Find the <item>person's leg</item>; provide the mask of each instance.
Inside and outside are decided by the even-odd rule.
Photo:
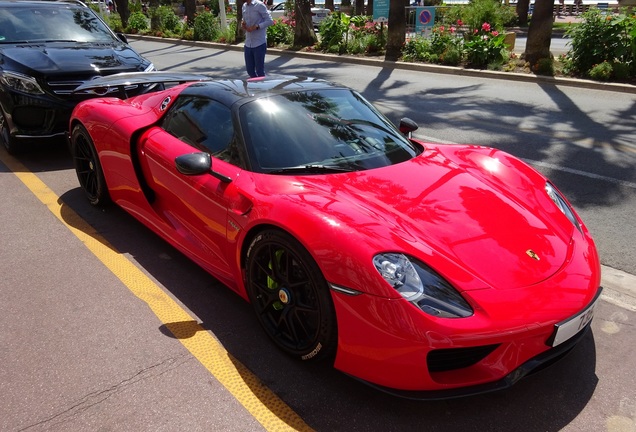
[[[257,76],[256,74],[255,67],[255,59],[254,52],[255,48],[244,47],[244,55],[246,70],[249,76],[253,78]]]
[[[266,53],[267,45],[266,43],[254,48],[253,47],[254,53],[255,70],[256,76],[260,77],[265,76],[264,67],[265,57]]]

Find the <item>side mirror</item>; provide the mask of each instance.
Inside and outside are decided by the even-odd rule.
[[[212,164],[210,154],[203,152],[197,152],[182,155],[175,158],[175,164],[178,171],[183,174],[188,176],[205,174],[210,172]]]
[[[123,42],[127,44],[128,44],[128,40],[126,35],[124,33],[118,32],[116,34],[119,39]]]
[[[416,122],[408,118],[402,118],[400,121],[399,125],[399,129],[401,133],[409,137],[410,138],[413,131],[417,130],[419,127]]]

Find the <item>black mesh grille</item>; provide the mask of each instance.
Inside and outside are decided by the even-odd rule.
[[[466,348],[442,349],[430,351],[427,357],[428,368],[430,372],[440,372],[464,368],[475,364],[483,359],[497,348],[499,344],[490,345]]]

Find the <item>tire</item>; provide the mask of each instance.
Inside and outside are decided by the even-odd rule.
[[[10,134],[8,123],[4,114],[0,110],[0,141],[2,141],[2,144],[8,153],[12,155],[16,155],[21,153],[23,149],[18,146],[15,141]]]
[[[246,285],[248,294],[259,321],[265,331],[278,347],[288,354],[299,359],[316,361],[333,357],[337,346],[337,327],[335,311],[327,283],[313,258],[301,244],[287,233],[277,230],[267,230],[257,235],[252,241],[248,250],[246,262]]]
[[[82,125],[78,125],[73,128],[71,136],[71,143],[70,148],[72,157],[78,180],[90,203],[94,206],[101,207],[105,206],[111,202],[103,172],[94,144],[87,130]]]

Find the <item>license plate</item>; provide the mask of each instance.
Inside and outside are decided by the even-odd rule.
[[[551,346],[555,347],[573,337],[588,325],[592,321],[596,305],[600,296],[600,289],[596,297],[588,307],[576,315],[566,320],[556,324],[553,335],[549,341]]]

